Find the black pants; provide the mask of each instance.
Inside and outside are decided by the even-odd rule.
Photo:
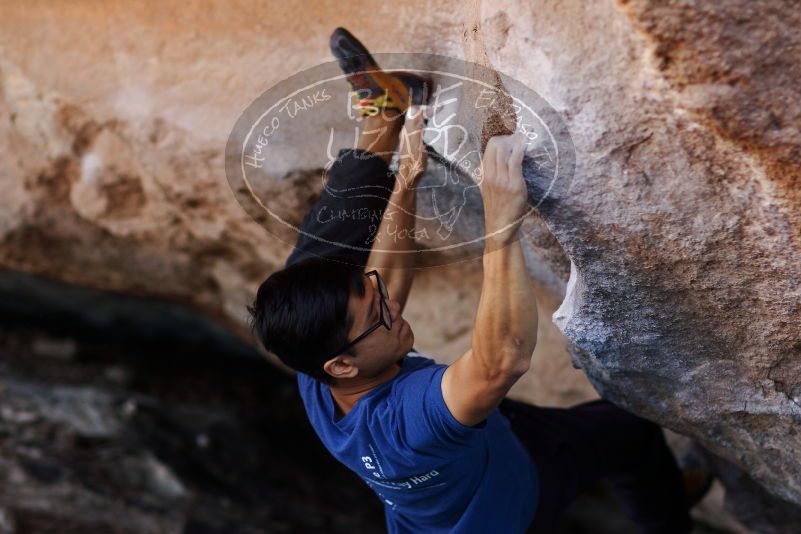
[[[659,426],[627,412],[604,400],[586,403],[567,409],[537,407],[505,399],[499,409],[510,421],[513,430],[528,450],[540,470],[541,485],[539,509],[532,526],[536,531],[545,532],[557,521],[561,513],[581,492],[590,488],[603,477],[610,483],[624,510],[644,533],[677,534],[689,532],[691,521],[684,505],[684,496],[678,469]],[[319,199],[304,218],[296,248],[286,262],[287,266],[312,255],[331,257],[364,266],[369,258],[370,244],[376,233],[396,179],[385,161],[365,150],[341,150],[329,171],[326,185]]]
[[[301,224],[301,232],[295,247],[286,262],[286,267],[311,256],[327,257],[357,265],[366,265],[369,257],[372,241],[375,237],[395,183],[396,178],[385,161],[371,152],[360,149],[342,149],[326,174],[327,178],[320,197],[305,216]]]
[[[538,466],[541,480],[539,509],[532,526],[532,532],[549,532],[567,506],[581,493],[590,489],[602,478],[607,481],[626,515],[645,533],[676,534],[689,532],[693,525],[684,501],[684,492],[678,467],[659,426],[624,410],[605,400],[598,400],[567,408],[539,407],[505,399],[499,409],[510,421],[512,429],[527,449]]]

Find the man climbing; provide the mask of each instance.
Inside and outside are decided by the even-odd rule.
[[[362,44],[341,27],[331,36],[331,48],[352,87],[363,124],[357,147],[342,150],[328,172],[328,185],[304,219],[299,240],[284,269],[271,274],[261,285],[250,309],[254,328],[263,345],[296,371],[299,389],[313,428],[331,454],[362,478],[384,502],[388,532],[452,532],[465,533],[547,531],[576,496],[606,478],[625,511],[643,533],[677,533],[690,532],[689,501],[698,499],[710,480],[700,480],[688,491],[659,427],[602,399],[565,409],[530,406],[503,398],[528,368],[536,342],[537,320],[536,297],[517,235],[528,203],[521,168],[525,145],[515,136],[491,137],[484,152],[481,188],[486,231],[483,281],[471,349],[449,366],[438,364],[413,350],[414,332],[402,314],[413,278],[414,240],[415,185],[425,169],[422,110],[428,95],[427,81],[407,73],[383,72]],[[363,209],[383,215],[376,235],[366,219],[322,223],[316,215],[323,209]],[[374,194],[349,197],[331,192],[369,186]],[[388,167],[400,143],[397,177]],[[406,240],[390,234],[389,225],[405,231]],[[375,238],[381,245],[373,250],[363,247]]]

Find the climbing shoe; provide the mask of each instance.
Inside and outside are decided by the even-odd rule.
[[[385,72],[381,70],[372,56],[363,44],[344,28],[339,27],[335,29],[330,38],[330,48],[351,87],[352,107],[358,111],[360,117],[373,116],[384,110],[397,110],[402,115],[410,105],[422,105],[428,101],[430,83],[426,79],[411,73],[400,71]]]

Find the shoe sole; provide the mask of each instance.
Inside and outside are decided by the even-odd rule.
[[[429,85],[428,81],[416,75],[404,72],[388,73],[382,71],[366,47],[346,29],[339,27],[332,32],[329,44],[332,53],[337,60],[340,67],[346,75],[360,74],[367,77],[373,86],[373,90],[379,92],[385,88],[394,102],[398,102],[404,113],[411,94],[411,104],[418,105],[427,102]]]
[[[337,60],[341,69],[347,74],[371,70],[375,70],[379,68],[373,57],[364,45],[346,29],[339,27],[332,32],[329,43],[331,52]]]

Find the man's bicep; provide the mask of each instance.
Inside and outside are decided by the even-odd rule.
[[[474,442],[485,428],[484,424],[466,426],[454,417],[444,400],[442,381],[447,367],[437,366],[424,370],[411,373],[407,379],[402,381],[401,386],[395,391],[396,399],[394,403],[399,414],[395,428],[403,434],[403,440],[412,448],[426,451],[430,454],[443,454],[451,459],[455,451]]]
[[[446,406],[455,419],[465,426],[473,426],[484,420],[500,403],[516,380],[508,377],[492,376],[482,370],[473,357],[472,348],[449,366],[444,373],[442,380],[442,393]]]

